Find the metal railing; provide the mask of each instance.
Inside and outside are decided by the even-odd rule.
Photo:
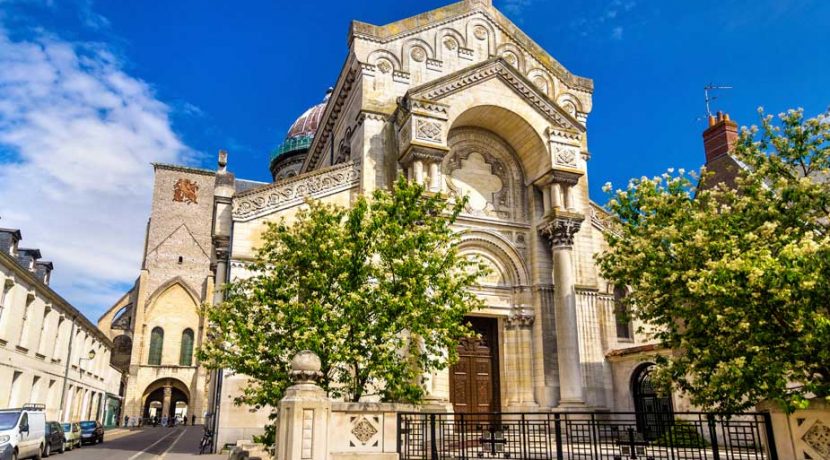
[[[727,417],[711,413],[693,412],[666,414],[647,414],[628,412],[568,412],[564,413],[488,413],[466,414],[401,413],[398,417],[398,451],[401,460],[477,459],[621,460],[626,459],[664,460],[777,460],[769,413],[745,413]]]

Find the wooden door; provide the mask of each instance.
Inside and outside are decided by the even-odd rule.
[[[500,410],[498,371],[498,349],[497,320],[489,318],[471,318],[466,319],[472,326],[478,336],[462,339],[458,345],[459,361],[450,368],[450,398],[456,413],[479,413],[496,412]]]

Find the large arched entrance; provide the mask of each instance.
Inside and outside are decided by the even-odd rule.
[[[642,433],[644,438],[652,440],[658,438],[669,428],[673,421],[673,409],[671,397],[658,394],[652,383],[651,374],[655,365],[651,363],[646,363],[639,366],[632,375],[632,393],[634,401],[638,431]]]
[[[167,378],[155,381],[145,389],[143,403],[143,417],[148,418],[159,417],[160,420],[166,416],[169,420],[177,415],[182,417],[186,416],[190,400],[190,395],[187,386],[182,382],[173,378]]]

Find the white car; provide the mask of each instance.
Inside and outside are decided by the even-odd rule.
[[[45,427],[46,423],[45,406],[32,404],[16,409],[0,409],[0,446],[8,446],[12,451],[12,459],[16,460],[20,458],[40,457],[45,443]]]
[[[80,432],[80,427],[78,423],[72,423],[66,422],[62,424],[64,432],[66,441],[65,445],[68,450],[72,450],[76,447],[82,447]]]

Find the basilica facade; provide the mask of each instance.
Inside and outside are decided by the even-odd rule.
[[[233,405],[247,377],[227,372],[207,372],[195,358],[194,351],[209,332],[198,305],[222,300],[218,287],[229,280],[247,276],[246,267],[254,256],[267,222],[290,219],[307,198],[347,206],[359,195],[388,187],[400,173],[434,192],[471,198],[457,224],[463,253],[479,256],[492,270],[474,289],[486,306],[468,318],[481,338],[459,345],[460,361],[448,370],[426,376],[427,404],[434,410],[461,412],[580,410],[636,410],[646,386],[649,364],[646,356],[656,351],[620,313],[625,288],[609,285],[600,275],[593,256],[603,251],[606,214],[588,195],[590,157],[588,123],[592,107],[593,81],[570,72],[504,16],[487,0],[467,0],[383,26],[353,21],[348,34],[348,55],[332,89],[294,123],[268,164],[274,182],[260,183],[235,178],[228,166],[228,154],[221,152],[216,170],[156,164],[152,207],[142,263],[135,285],[98,323],[116,344],[114,359],[129,375],[123,414],[139,416],[184,413],[201,419],[207,412],[217,419],[219,444],[249,437],[267,424],[270,411]],[[683,404],[653,399],[648,404]]]

